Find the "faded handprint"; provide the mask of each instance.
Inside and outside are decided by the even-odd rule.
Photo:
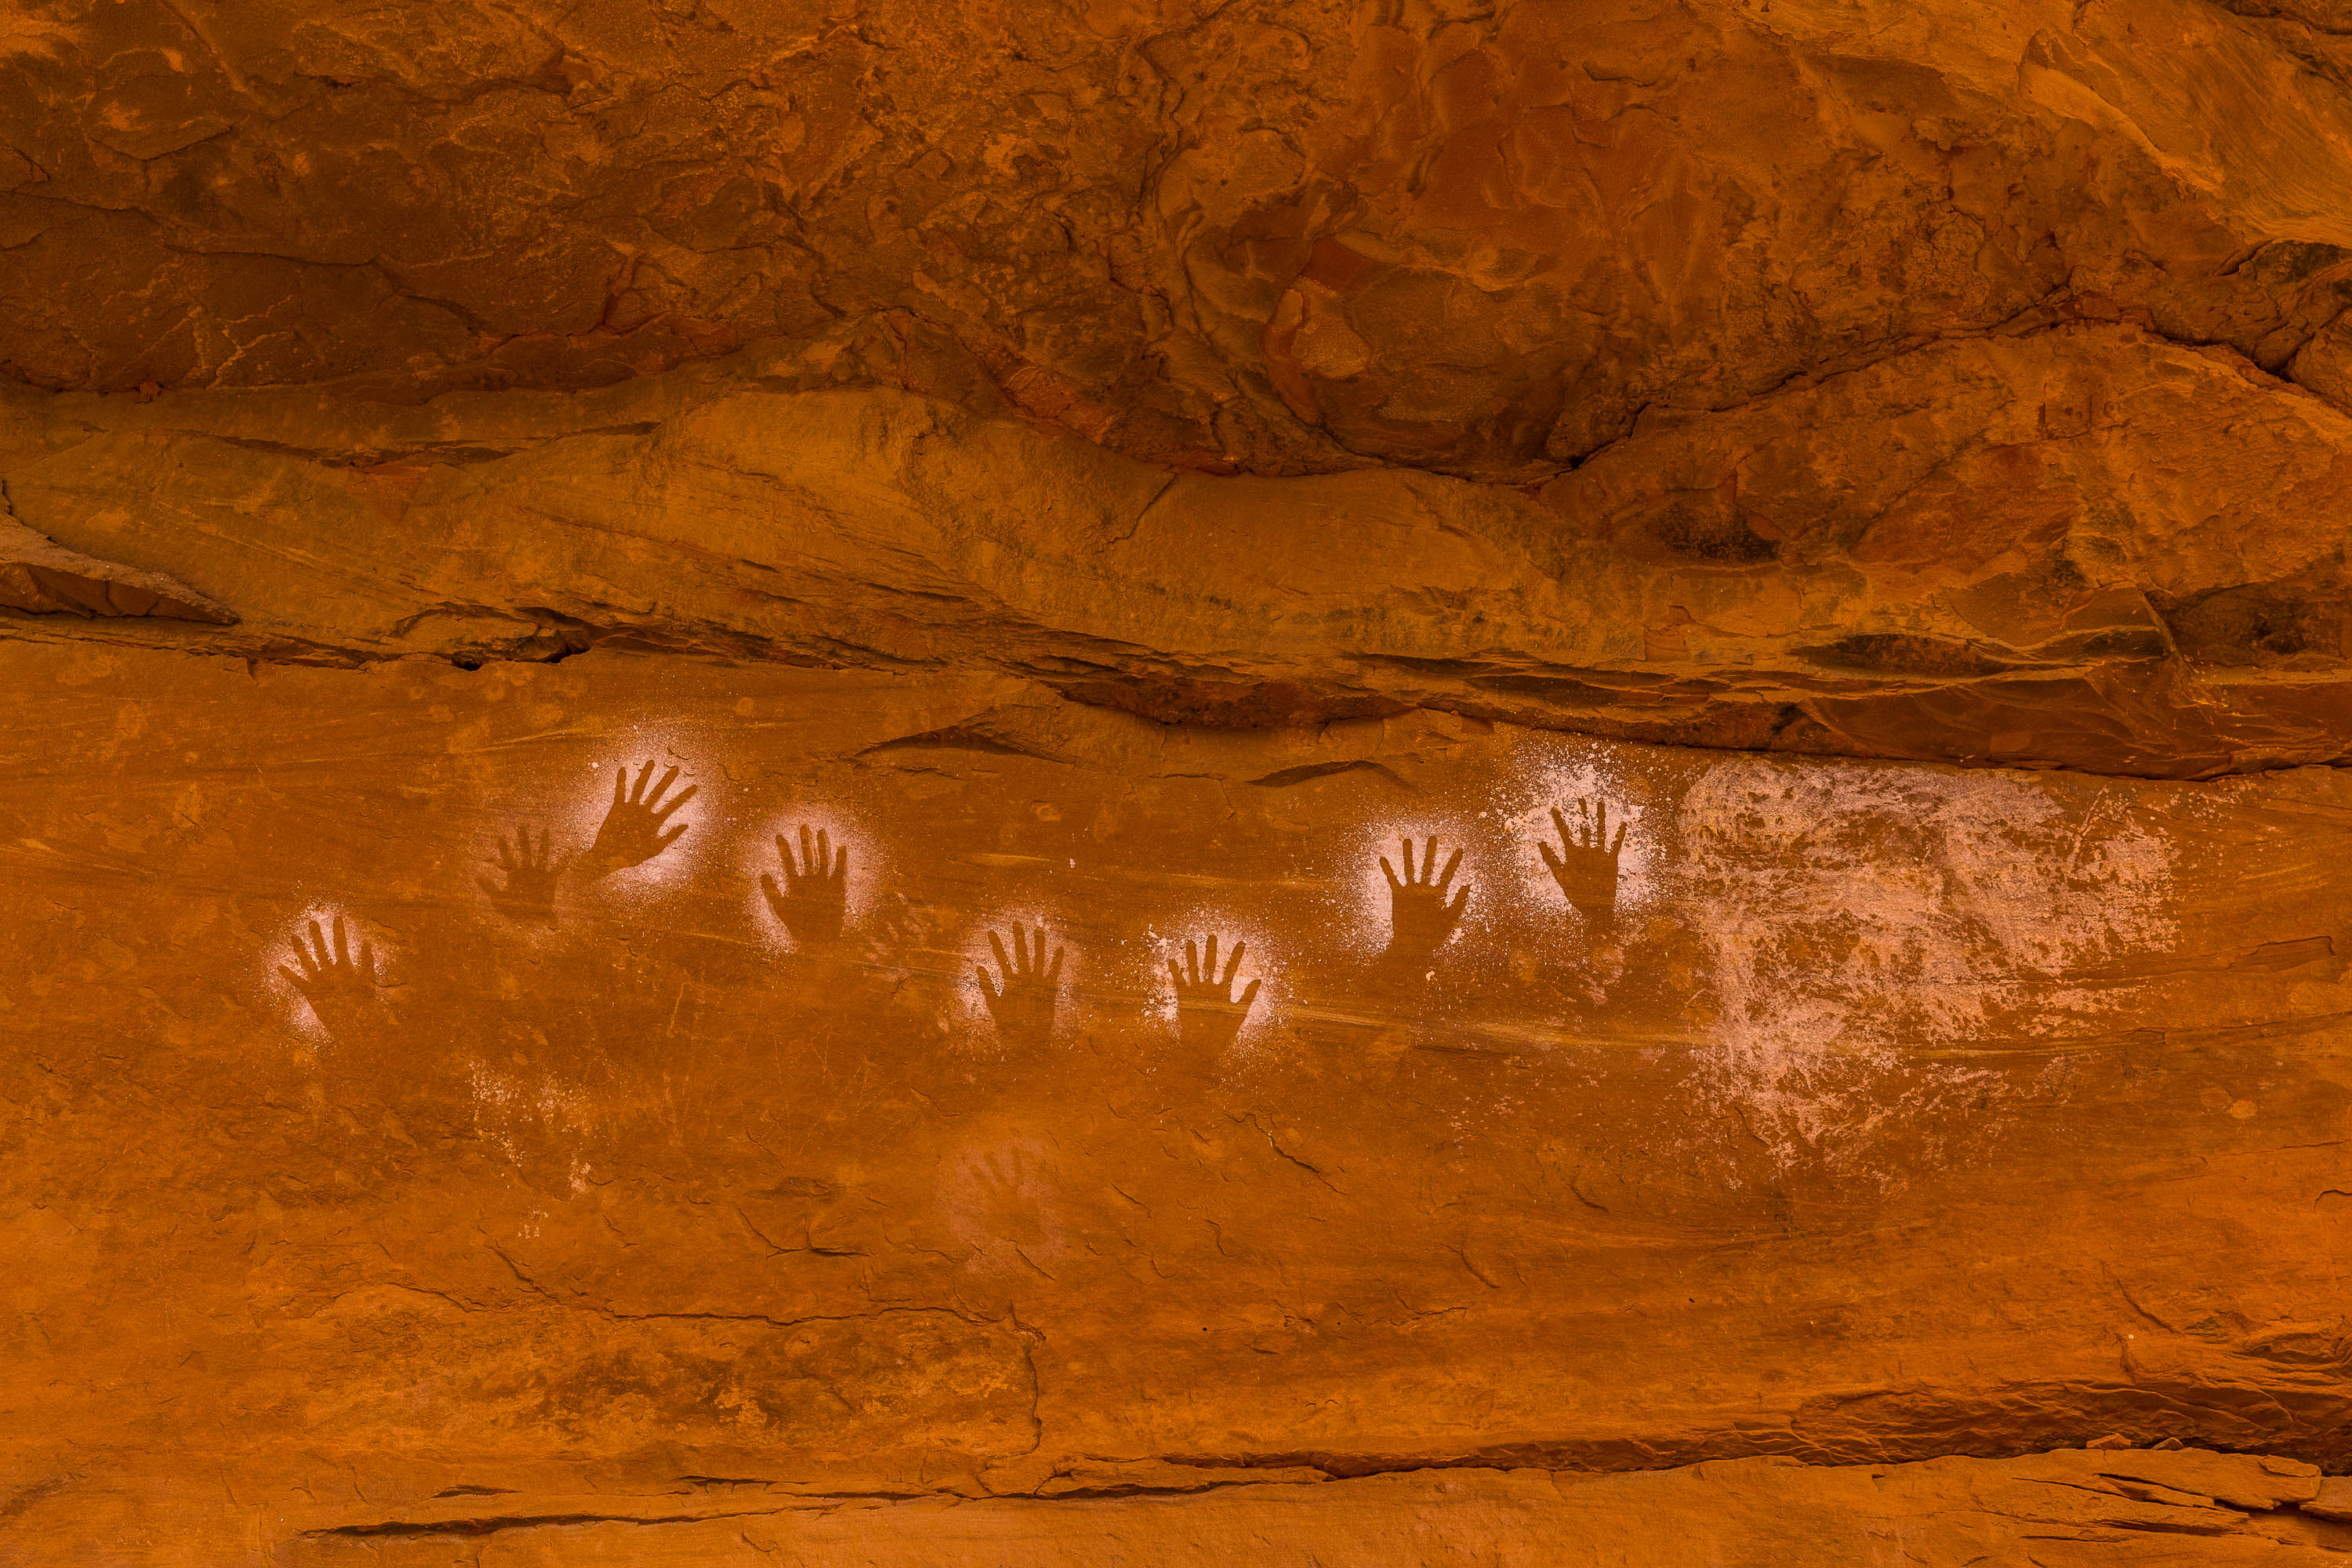
[[[1463,850],[1455,848],[1440,873],[1433,874],[1439,841],[1433,835],[1425,840],[1425,852],[1418,873],[1414,870],[1412,842],[1409,836],[1402,840],[1404,874],[1402,880],[1384,856],[1379,860],[1391,893],[1392,931],[1389,954],[1418,960],[1430,956],[1454,932],[1463,916],[1471,888],[1467,881],[1448,899],[1446,895],[1461,862]]]
[[[1060,1169],[1050,1147],[1034,1137],[1020,1137],[997,1145],[967,1150],[952,1165],[942,1184],[950,1202],[950,1225],[973,1251],[968,1268],[1034,1271],[1051,1278],[1048,1268],[1065,1246],[1055,1197]]]
[[[616,773],[613,800],[595,840],[581,862],[589,879],[593,880],[646,862],[658,856],[687,831],[688,824],[667,825],[670,816],[697,795],[698,786],[690,784],[675,796],[663,800],[681,770],[673,764],[656,785],[651,784],[656,764],[648,760],[632,785],[625,764]]]
[[[498,864],[504,876],[503,887],[486,875],[478,877],[478,882],[499,913],[520,924],[553,924],[558,885],[567,861],[551,854],[551,834],[543,828],[534,847],[528,826],[519,828],[511,845],[504,838],[498,839]]]
[[[1599,925],[1613,921],[1620,858],[1628,826],[1621,820],[1613,841],[1609,837],[1606,800],[1595,804],[1580,799],[1579,819],[1573,828],[1558,806],[1549,813],[1563,843],[1557,854],[1549,843],[1538,843],[1542,859],[1570,903],[1583,918]]]
[[[699,1014],[698,998],[688,972],[647,948],[625,941],[604,945],[591,992],[591,1025],[599,1038],[617,1047],[640,1051],[649,1045],[661,1053],[682,1034],[691,1038]]]
[[[793,849],[783,834],[776,835],[775,844],[785,879],[781,889],[772,876],[763,873],[759,880],[769,907],[798,944],[830,942],[841,936],[845,915],[848,848],[832,847],[826,829],[817,829],[813,837],[807,825],[799,828],[799,857],[796,864]]]
[[[1058,994],[1058,977],[1065,952],[1057,947],[1047,961],[1045,931],[1041,925],[1028,940],[1017,926],[1013,931],[1013,956],[1009,959],[998,934],[991,931],[988,939],[1003,978],[1001,989],[983,964],[975,970],[998,1034],[1007,1044],[1041,1046],[1050,1043]]]
[[[278,973],[303,997],[317,1020],[331,1038],[347,1042],[357,1037],[380,1014],[379,980],[373,945],[363,939],[353,953],[342,916],[337,915],[331,921],[331,941],[316,920],[308,921],[308,942],[298,932],[294,942],[296,963],[280,966]]]
[[[1253,978],[1236,1000],[1232,990],[1246,943],[1235,942],[1221,976],[1217,971],[1218,938],[1211,933],[1200,946],[1188,938],[1181,967],[1172,956],[1168,966],[1176,994],[1180,1040],[1186,1046],[1223,1050],[1234,1043],[1258,994],[1262,981]]]

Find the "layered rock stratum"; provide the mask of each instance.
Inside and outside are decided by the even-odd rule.
[[[0,17],[0,1563],[240,1565],[1263,1563],[2320,1564],[2352,1554],[2352,1353],[2345,1307],[2352,1021],[2352,12],[2329,0],[1427,5],[687,0],[656,5],[58,0]]]

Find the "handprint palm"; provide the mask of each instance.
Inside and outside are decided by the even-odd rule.
[[[782,889],[771,875],[763,873],[759,880],[769,907],[798,944],[829,942],[840,937],[845,919],[847,848],[832,847],[827,831],[819,828],[813,837],[806,824],[799,829],[799,856],[797,866],[792,847],[783,835],[776,835],[775,843],[785,878]]]
[[[1539,843],[1541,858],[1570,903],[1588,921],[1605,924],[1613,918],[1619,873],[1619,858],[1628,826],[1621,820],[1613,841],[1609,837],[1606,800],[1599,803],[1597,813],[1591,802],[1579,800],[1580,819],[1573,828],[1557,806],[1549,813],[1561,839],[1562,848],[1556,854],[1549,843]]]
[[[1045,931],[1040,927],[1027,939],[1016,925],[1013,932],[1013,955],[1010,959],[997,933],[991,931],[988,938],[1003,980],[1000,988],[983,964],[976,971],[985,1000],[1001,1037],[1008,1044],[1044,1045],[1050,1042],[1064,952],[1057,947],[1047,960]]]
[[[655,763],[647,761],[632,785],[625,764],[617,773],[612,803],[594,841],[583,861],[592,880],[643,863],[658,856],[687,831],[688,824],[668,825],[669,817],[696,795],[698,786],[690,784],[676,795],[665,799],[680,769],[673,764],[656,785],[651,784]]]
[[[305,1000],[318,1022],[332,1038],[347,1041],[359,1032],[377,1011],[379,981],[372,942],[362,940],[354,954],[341,914],[331,921],[331,942],[315,919],[308,921],[308,942],[299,933],[294,943],[296,963],[279,966],[279,973]]]
[[[1182,966],[1171,957],[1168,964],[1177,1000],[1180,1039],[1187,1046],[1223,1048],[1234,1042],[1263,982],[1253,978],[1236,1000],[1233,988],[1246,943],[1234,943],[1221,976],[1217,970],[1218,938],[1211,933],[1201,946],[1187,939]]]
[[[478,883],[499,912],[518,923],[551,924],[554,921],[557,889],[566,861],[551,854],[551,834],[543,828],[534,847],[528,826],[518,829],[512,845],[501,837],[498,842],[499,866],[504,876],[503,887],[486,875],[478,877]]]
[[[1439,841],[1433,835],[1425,840],[1425,852],[1418,873],[1414,868],[1412,842],[1409,836],[1402,840],[1404,876],[1401,879],[1384,856],[1379,860],[1391,893],[1392,931],[1390,953],[1416,959],[1427,957],[1453,935],[1464,914],[1471,886],[1465,881],[1448,900],[1447,893],[1462,860],[1463,851],[1456,847],[1440,872],[1434,872]]]

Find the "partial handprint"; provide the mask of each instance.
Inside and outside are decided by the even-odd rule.
[[[1221,977],[1217,969],[1218,938],[1212,933],[1200,947],[1188,938],[1181,967],[1172,957],[1168,964],[1177,1000],[1180,1041],[1185,1046],[1222,1050],[1234,1042],[1259,992],[1262,981],[1253,978],[1236,1000],[1233,989],[1238,966],[1245,951],[1245,943],[1234,943]]]
[[[1456,847],[1439,874],[1433,874],[1439,841],[1433,835],[1425,840],[1425,853],[1417,875],[1414,868],[1412,845],[1409,836],[1402,840],[1404,875],[1402,880],[1384,856],[1379,860],[1391,893],[1392,933],[1389,954],[1418,960],[1429,957],[1453,934],[1461,921],[1471,889],[1467,881],[1448,900],[1447,895],[1464,853]]]
[[[648,760],[632,785],[625,764],[616,773],[613,800],[596,838],[581,863],[592,881],[656,858],[687,831],[688,824],[667,825],[670,816],[697,795],[698,786],[690,784],[676,795],[663,801],[680,771],[675,764],[649,789],[656,764]]]
[[[1613,842],[1609,836],[1605,799],[1597,805],[1580,799],[1579,822],[1572,827],[1558,806],[1549,813],[1563,843],[1557,855],[1549,843],[1539,843],[1541,858],[1570,903],[1584,919],[1601,925],[1613,920],[1620,858],[1628,826],[1621,820]]]
[[[498,842],[498,863],[505,877],[501,887],[486,875],[478,877],[478,883],[501,914],[520,924],[553,924],[558,886],[567,860],[551,853],[551,834],[543,828],[534,847],[528,826],[518,829],[512,845],[501,837]]]
[[[356,954],[352,952],[342,916],[337,914],[331,921],[331,942],[315,919],[308,922],[308,942],[299,932],[294,942],[296,964],[280,966],[279,973],[305,1000],[318,1022],[332,1039],[347,1043],[359,1036],[380,1013],[379,981],[372,943],[362,940]]]
[[[799,858],[796,865],[792,847],[783,835],[776,835],[775,844],[785,879],[781,890],[772,876],[763,873],[759,880],[769,907],[798,944],[831,942],[840,937],[845,918],[847,847],[833,847],[826,830],[818,829],[813,837],[806,824],[799,828]]]
[[[992,931],[988,937],[1003,980],[1000,988],[983,964],[975,971],[999,1036],[1009,1045],[1043,1046],[1050,1042],[1058,994],[1058,977],[1065,952],[1057,947],[1047,961],[1045,931],[1041,925],[1028,940],[1017,926],[1013,931],[1013,956],[1009,959],[999,935]]]

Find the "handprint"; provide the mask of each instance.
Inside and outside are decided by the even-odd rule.
[[[813,841],[810,828],[803,824],[799,830],[799,858],[796,865],[793,850],[783,834],[777,835],[774,841],[785,879],[781,890],[772,876],[763,873],[759,880],[769,906],[798,944],[831,942],[840,936],[845,918],[847,847],[834,848],[824,829],[817,829]]]
[[[996,1143],[968,1146],[942,1174],[950,1226],[972,1251],[967,1268],[1020,1273],[1031,1270],[1046,1276],[1066,1245],[1056,1195],[1061,1172],[1051,1146],[1034,1136],[1019,1136]]]
[[[342,917],[337,914],[331,921],[331,942],[316,920],[308,921],[308,942],[298,933],[294,943],[296,964],[280,966],[279,973],[306,1001],[316,1019],[331,1038],[347,1042],[356,1037],[379,1012],[379,982],[372,943],[362,940],[356,954],[352,953]]]
[[[1594,809],[1593,803],[1579,800],[1580,818],[1573,829],[1558,806],[1549,813],[1562,840],[1562,848],[1557,855],[1549,843],[1538,843],[1542,858],[1570,903],[1586,921],[1604,925],[1613,920],[1620,855],[1628,828],[1622,819],[1613,841],[1609,837],[1605,799]]]
[[[1401,880],[1385,856],[1379,860],[1392,895],[1392,932],[1389,953],[1416,960],[1429,957],[1452,935],[1462,919],[1471,886],[1465,881],[1450,900],[1445,897],[1464,854],[1457,847],[1440,873],[1433,876],[1439,842],[1433,835],[1427,839],[1422,866],[1416,876],[1410,836],[1402,840],[1404,875]]]
[[[1003,979],[1000,989],[984,964],[975,969],[988,1006],[1001,1037],[1008,1044],[1043,1046],[1050,1042],[1058,993],[1056,984],[1065,952],[1057,947],[1047,961],[1045,931],[1041,925],[1027,941],[1017,925],[1013,931],[1013,956],[1010,960],[997,933],[991,931],[988,938]]]
[[[511,846],[503,838],[498,839],[498,863],[505,877],[501,887],[486,875],[478,877],[478,883],[501,914],[520,924],[553,924],[557,889],[566,860],[551,853],[551,834],[543,828],[534,847],[529,826],[519,827]]]
[[[687,823],[666,826],[669,817],[698,793],[698,786],[690,784],[676,796],[663,799],[681,771],[675,764],[650,788],[655,763],[647,761],[632,786],[625,764],[616,773],[613,801],[593,844],[581,860],[591,881],[646,862],[659,855],[687,831]]]
[[[1221,977],[1217,970],[1218,938],[1213,934],[1205,937],[1205,963],[1202,948],[1188,938],[1181,967],[1171,956],[1168,966],[1177,1000],[1180,1041],[1186,1046],[1221,1049],[1233,1045],[1260,989],[1261,980],[1252,979],[1237,1000],[1232,992],[1246,943],[1234,943]]]

